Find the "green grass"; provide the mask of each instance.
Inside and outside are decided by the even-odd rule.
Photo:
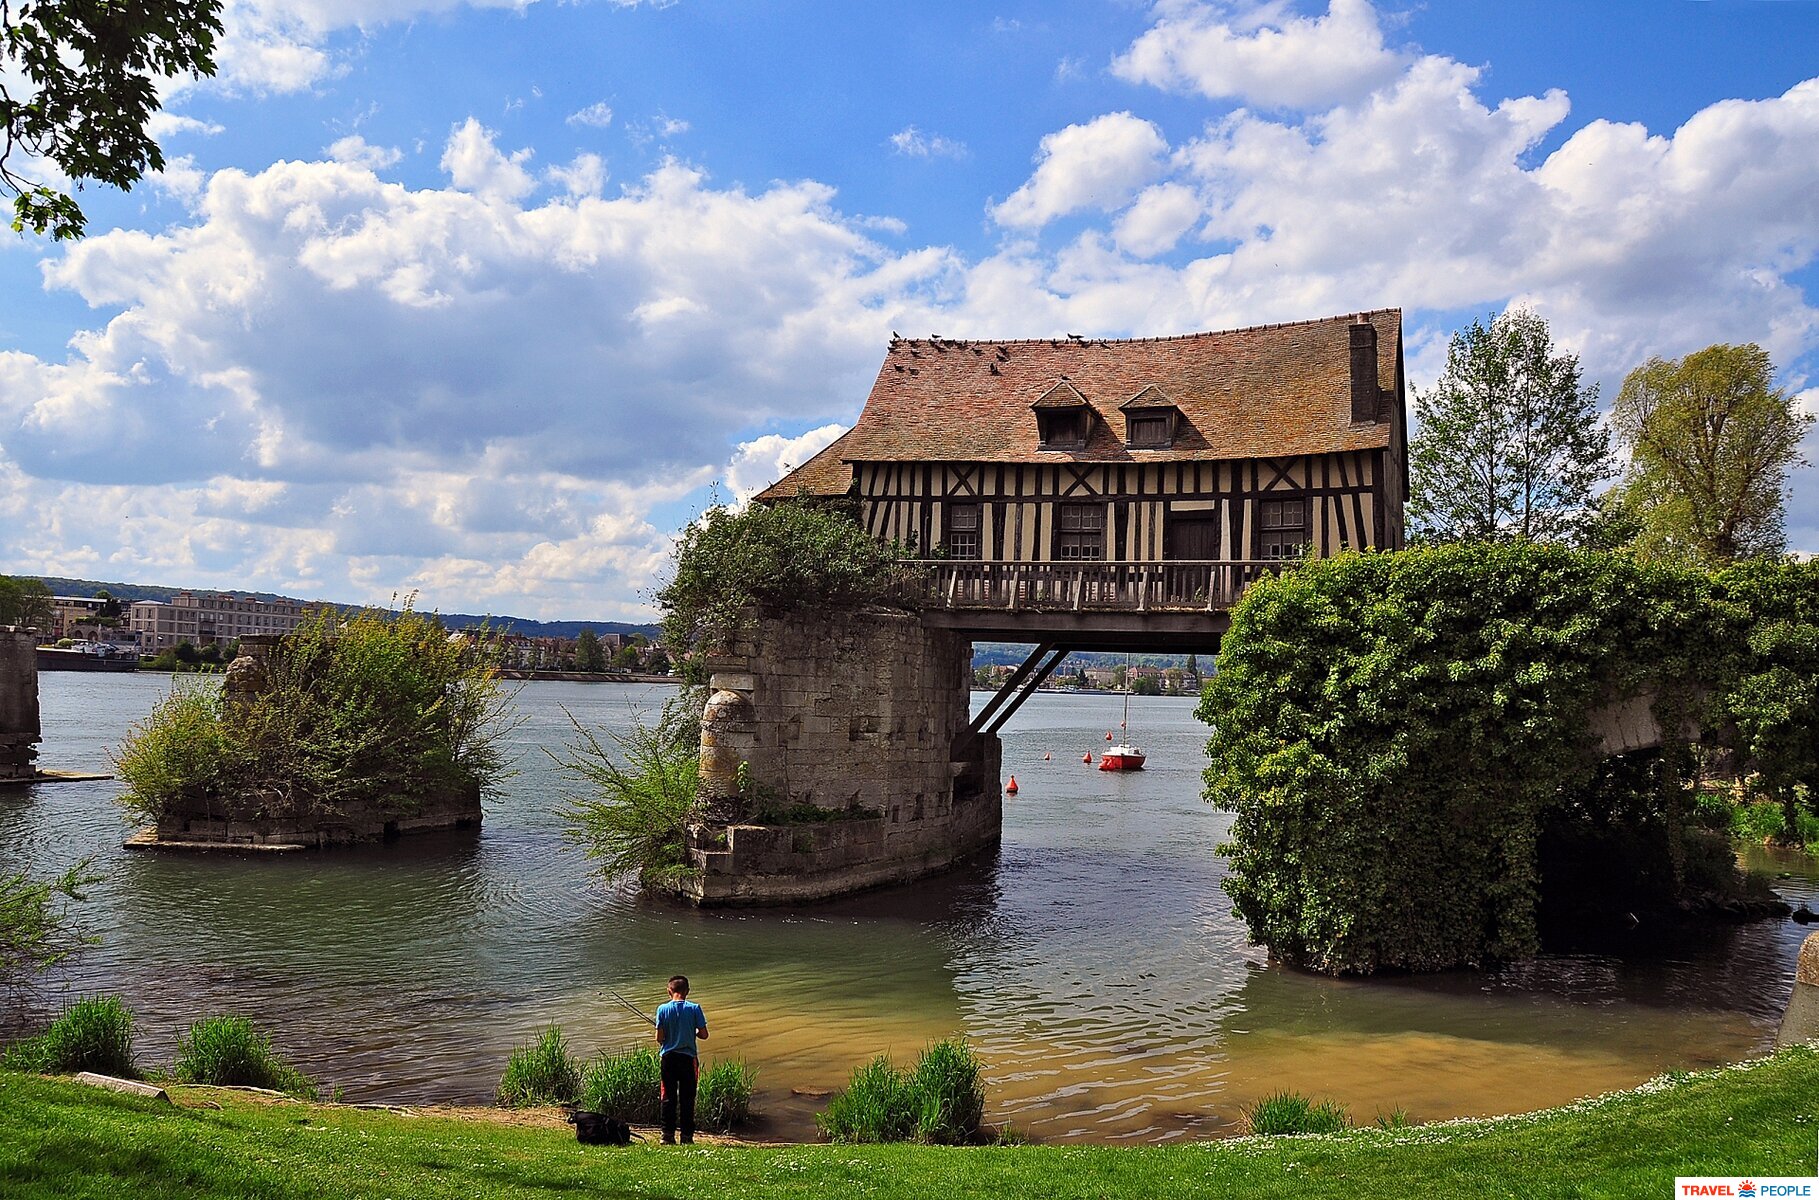
[[[1296,1092],[1282,1091],[1259,1099],[1247,1112],[1247,1122],[1251,1133],[1262,1135],[1333,1133],[1343,1131],[1350,1123],[1345,1108],[1332,1101],[1314,1102]]]
[[[700,1129],[716,1132],[727,1132],[738,1128],[749,1120],[757,1071],[739,1059],[718,1061],[701,1072],[697,1100],[697,1124]]]
[[[117,997],[84,997],[67,1006],[43,1034],[7,1048],[2,1064],[10,1068],[72,1074],[87,1071],[120,1077],[132,1077],[136,1072],[133,1048],[133,1016]]]
[[[625,1053],[614,1055],[603,1053],[588,1063],[581,1080],[579,1105],[587,1110],[636,1124],[653,1125],[658,1123],[660,1115],[660,1058],[656,1047],[641,1047]]]
[[[854,1195],[952,1200],[1005,1196],[1045,1200],[1202,1195],[1357,1197],[1422,1195],[1623,1198],[1669,1195],[1673,1175],[1801,1175],[1811,1170],[1819,1108],[1819,1051],[1801,1046],[1749,1064],[1656,1081],[1642,1088],[1529,1116],[1333,1134],[1149,1147],[1014,1146],[1010,1147],[852,1146],[616,1148],[578,1146],[569,1132],[285,1102],[263,1103],[236,1093],[177,1093],[178,1108],[37,1077],[0,1072],[0,1193],[10,1200],[169,1197],[319,1200],[323,1197],[458,1197],[771,1198]]]
[[[963,1038],[951,1038],[929,1044],[910,1071],[900,1071],[883,1054],[855,1070],[847,1086],[816,1119],[820,1130],[835,1143],[881,1143],[914,1140],[936,1144],[961,1145],[979,1140],[985,1099],[978,1061]]]
[[[580,1071],[569,1051],[561,1029],[552,1025],[543,1031],[535,1042],[518,1048],[511,1054],[497,1091],[498,1102],[509,1107],[573,1103],[580,1094],[582,1083]]]
[[[180,1039],[172,1073],[175,1079],[184,1083],[260,1087],[312,1098],[316,1094],[312,1083],[273,1049],[269,1035],[261,1033],[248,1018],[236,1016],[215,1016],[198,1019]]]

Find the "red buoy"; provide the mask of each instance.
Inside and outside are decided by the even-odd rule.
[[[1052,753],[1045,752],[1044,761],[1050,761],[1052,757]]]
[[[1016,794],[1019,789],[1015,778],[1013,774],[1010,778],[1005,790],[1007,794]]]
[[[1083,763],[1090,764],[1093,762],[1093,757],[1089,751],[1082,758]]]
[[[1110,731],[1108,731],[1105,736],[1105,740],[1109,742],[1114,740],[1113,733]]]

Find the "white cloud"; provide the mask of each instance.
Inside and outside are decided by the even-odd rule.
[[[452,133],[445,161],[457,187],[410,190],[359,162],[279,162],[261,172],[217,171],[196,198],[193,223],[157,234],[114,230],[61,249],[46,281],[110,313],[60,360],[0,352],[0,513],[14,570],[94,563],[121,574],[368,600],[418,586],[447,607],[491,604],[532,615],[643,611],[637,596],[670,543],[647,514],[719,476],[742,480],[764,461],[746,431],[776,424],[813,425],[854,414],[891,324],[921,323],[955,267],[947,251],[886,252],[815,183],[775,184],[760,192],[714,188],[700,172],[670,162],[610,200],[587,195],[527,205],[514,162],[471,122]],[[770,466],[810,450],[813,436],[776,442]],[[586,178],[594,165],[579,159],[566,173]]]
[[[770,434],[740,444],[727,467],[724,480],[736,504],[741,506],[753,496],[806,462],[846,432],[848,425],[827,424],[793,438]]]
[[[1034,174],[1015,192],[991,211],[998,223],[1016,228],[1037,228],[1061,216],[1089,207],[1107,211],[1120,207],[1136,191],[1162,173],[1168,145],[1156,125],[1124,111],[1102,116],[1043,137]]]
[[[1199,221],[1204,211],[1202,202],[1193,189],[1178,183],[1166,183],[1147,188],[1117,220],[1113,236],[1120,249],[1138,258],[1147,258],[1171,250],[1183,235]]]
[[[968,151],[965,143],[937,134],[924,134],[913,124],[892,135],[889,140],[894,152],[905,156],[922,158],[943,157],[958,159],[966,157]]]
[[[396,148],[371,145],[360,135],[349,135],[338,139],[324,150],[325,154],[335,161],[363,167],[376,172],[394,166],[403,159],[402,151]]]
[[[546,170],[546,176],[573,197],[598,197],[603,190],[608,174],[604,160],[598,155],[590,153],[579,154],[567,167],[552,167]]]
[[[612,108],[602,101],[588,106],[569,115],[566,119],[568,124],[598,128],[607,128],[612,122],[614,114]]]
[[[470,116],[451,136],[445,148],[440,165],[449,175],[455,187],[482,197],[506,201],[518,201],[535,189],[535,180],[522,164],[532,158],[532,150],[520,149],[507,156],[497,149],[493,133]]]
[[[224,125],[160,110],[152,114],[146,125],[146,130],[151,137],[161,143],[172,137],[183,135],[211,136],[224,132]]]
[[[1368,0],[1332,0],[1327,13],[1318,17],[1292,16],[1280,0],[1236,6],[1174,1],[1158,5],[1156,22],[1112,65],[1113,73],[1129,81],[1273,108],[1319,109],[1357,100],[1390,81],[1402,70],[1403,57],[1385,46],[1377,14]]]

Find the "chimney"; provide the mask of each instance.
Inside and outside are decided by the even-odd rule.
[[[1379,388],[1377,360],[1377,332],[1364,313],[1356,316],[1349,328],[1351,398],[1351,419],[1353,423],[1373,423],[1378,420]]]

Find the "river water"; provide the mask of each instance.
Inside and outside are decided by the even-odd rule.
[[[1219,885],[1229,818],[1198,799],[1205,733],[1188,699],[1133,698],[1130,725],[1151,758],[1143,773],[1105,775],[1080,763],[1117,721],[1117,697],[1038,694],[1005,728],[1005,765],[1022,790],[1006,802],[1002,852],[991,861],[915,885],[801,910],[699,912],[647,900],[605,881],[563,840],[555,811],[567,785],[544,751],[571,738],[567,714],[609,731],[673,694],[664,687],[529,683],[516,696],[515,774],[476,833],[429,835],[372,848],[269,857],[126,853],[116,782],[60,783],[0,791],[0,868],[46,872],[91,854],[106,877],[77,911],[102,944],[71,961],[58,984],[123,995],[138,1016],[142,1060],[166,1060],[190,1019],[219,1011],[254,1016],[304,1070],[357,1102],[487,1101],[511,1049],[555,1021],[584,1052],[641,1044],[638,1024],[600,994],[609,985],[654,1007],[671,972],[689,973],[711,1022],[708,1056],[739,1055],[758,1068],[764,1135],[810,1138],[813,1113],[856,1064],[883,1051],[906,1063],[927,1040],[963,1032],[988,1064],[989,1115],[1043,1140],[1158,1141],[1232,1133],[1246,1103],[1282,1087],[1339,1100],[1360,1120],[1399,1107],[1419,1120],[1524,1110],[1760,1052],[1771,1044],[1804,929],[1788,921],[1706,929],[1662,957],[1551,956],[1497,972],[1345,982],[1285,971],[1249,942]],[[50,674],[41,677],[45,768],[106,771],[110,748],[173,686],[166,676]],[[1752,857],[1790,901],[1814,900],[1819,874],[1807,859]]]

